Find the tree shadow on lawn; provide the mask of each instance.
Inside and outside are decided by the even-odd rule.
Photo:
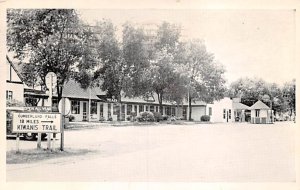
[[[40,161],[48,160],[58,158],[76,156],[81,156],[96,151],[85,149],[66,149],[63,151],[57,150],[49,151],[46,149],[40,149],[42,150],[35,149],[32,149],[28,150],[20,150],[20,152],[17,152],[14,150],[6,152],[6,164],[19,164],[30,163]]]

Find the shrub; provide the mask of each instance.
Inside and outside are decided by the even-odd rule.
[[[68,117],[70,122],[74,121],[75,119],[75,117],[73,115],[69,115]]]
[[[134,119],[134,121],[143,122],[143,120],[142,116],[138,115],[140,116],[136,116]]]
[[[137,115],[135,111],[131,111],[130,114],[130,116],[136,116]]]
[[[160,112],[153,112],[154,118],[154,120],[158,122],[163,120],[163,118]]]
[[[114,118],[110,117],[106,120],[109,121],[113,121],[113,119]]]
[[[129,121],[131,121],[132,116],[127,116],[126,120]]]
[[[210,116],[208,115],[205,115],[201,116],[201,121],[210,121]]]
[[[102,115],[99,119],[99,121],[102,121],[100,122],[105,121],[105,119]]]
[[[165,121],[169,119],[169,116],[166,115],[162,115],[162,120],[164,120]]]
[[[148,121],[152,122],[156,120],[155,119],[154,116],[152,112],[149,112],[145,111],[147,112],[142,112],[140,113],[141,119],[139,120],[144,121]]]
[[[170,121],[176,121],[176,117],[175,116],[171,116],[170,119]]]

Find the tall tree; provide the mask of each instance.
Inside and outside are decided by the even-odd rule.
[[[124,59],[122,58],[122,54],[120,46],[120,42],[117,40],[116,33],[116,28],[110,20],[103,20],[97,22],[94,31],[98,39],[97,50],[99,57],[100,61],[94,74],[94,79],[101,88],[105,92],[108,97],[117,99],[118,102],[121,102],[121,97],[122,89],[124,85],[124,81],[125,71],[126,68]]]
[[[216,62],[213,55],[207,51],[205,46],[203,42],[199,40],[190,40],[184,45],[184,49],[180,51],[180,56],[179,63],[183,66],[183,70],[188,80],[187,85],[186,83],[188,94],[187,92],[189,108],[189,120],[191,120],[192,111],[191,107],[192,101],[197,100],[208,102],[212,102],[213,100],[217,100],[221,99],[224,95],[225,91],[225,83],[224,74],[225,70],[222,64]]]
[[[24,82],[32,85],[32,82],[40,81],[40,83],[45,87],[45,77],[48,72],[54,72],[57,76],[57,83],[56,88],[59,101],[61,100],[63,87],[65,82],[69,80],[78,65],[86,65],[83,67],[88,67],[88,65],[94,63],[91,61],[87,62],[87,60],[94,60],[90,53],[85,52],[89,47],[87,42],[91,33],[83,27],[74,9],[9,9],[7,12],[7,41],[8,51],[15,52],[15,57],[23,61],[27,61],[29,62],[23,65],[23,72],[24,78],[29,80]],[[33,80],[32,77],[38,77],[38,80]]]
[[[122,56],[125,62],[125,69],[124,86],[125,86],[123,90],[125,95],[131,97],[141,96],[145,96],[145,89],[146,85],[141,79],[143,75],[143,70],[149,67],[149,60],[150,55],[149,42],[149,36],[146,36],[143,27],[135,27],[131,22],[127,22],[123,25],[122,38]]]
[[[156,35],[149,38],[148,48],[148,52],[149,66],[144,67],[142,76],[140,80],[144,87],[142,88],[144,93],[149,96],[153,96],[154,92],[156,94],[158,99],[159,105],[159,110],[161,114],[163,112],[163,108],[162,104],[163,100],[169,101],[171,96],[167,96],[167,92],[171,92],[170,88],[175,88],[176,75],[175,70],[176,67],[174,59],[176,53],[176,49],[179,43],[180,31],[180,27],[176,25],[164,22],[159,25],[157,30]]]
[[[145,93],[150,96],[154,93],[156,93],[158,99],[159,105],[159,109],[160,113],[163,113],[163,108],[162,104],[163,100],[171,100],[166,97],[167,93],[167,92],[171,92],[172,87],[177,87],[176,80],[177,75],[176,74],[174,67],[174,63],[173,61],[174,59],[171,53],[167,53],[167,49],[164,49],[159,52],[156,52],[156,56],[155,60],[153,60],[148,68],[144,70],[143,75],[144,78],[142,79],[145,84],[147,84],[146,89],[149,91]]]

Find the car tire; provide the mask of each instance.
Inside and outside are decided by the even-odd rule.
[[[24,136],[25,140],[31,141],[36,139],[36,134],[34,133],[25,133]]]
[[[41,136],[41,140],[46,140],[47,138],[47,134],[46,133],[42,133]]]

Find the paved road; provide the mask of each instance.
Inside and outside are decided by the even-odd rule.
[[[153,181],[164,182],[173,181],[192,182],[196,181],[204,182],[295,182],[295,124],[287,123],[278,123],[274,125],[228,124],[218,124],[212,125],[208,124],[184,126],[180,125],[168,125],[133,127],[99,127],[91,129],[74,130],[65,132],[65,148],[90,150],[90,153],[80,156],[66,157],[25,164],[7,164],[7,181],[127,181]],[[35,149],[36,142],[21,142],[22,149]],[[7,151],[15,148],[15,140],[7,140]]]

